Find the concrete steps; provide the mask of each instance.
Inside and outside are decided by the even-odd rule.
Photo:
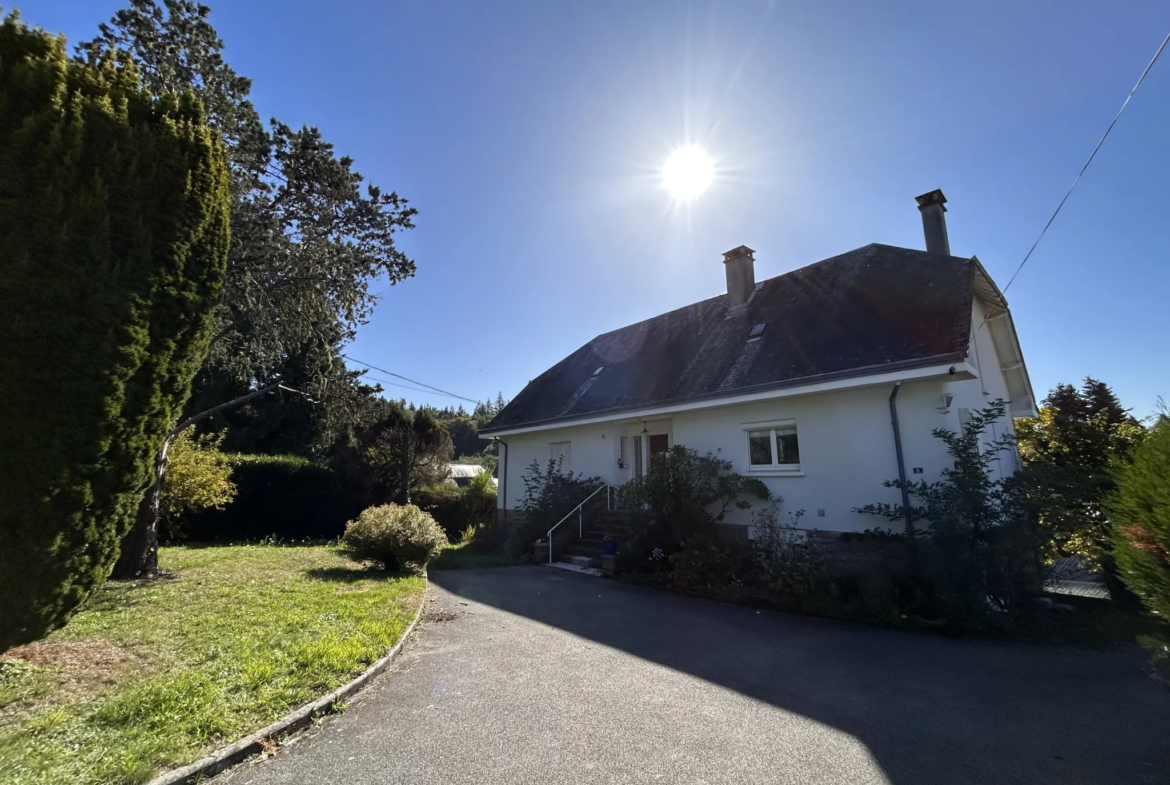
[[[562,551],[558,559],[561,564],[586,569],[594,569],[600,567],[604,548],[604,537],[610,535],[621,541],[632,539],[635,533],[635,528],[631,519],[633,513],[623,510],[601,510],[585,520],[582,536],[574,538]]]

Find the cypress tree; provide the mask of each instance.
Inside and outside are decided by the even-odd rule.
[[[1170,620],[1170,418],[1163,416],[1135,452],[1132,463],[1120,470],[1118,488],[1110,498],[1109,508],[1114,534],[1116,556],[1120,577],[1132,592],[1142,599],[1148,610],[1159,615],[1164,620]]]
[[[0,22],[0,650],[37,638],[59,625],[108,575],[152,473],[152,459],[189,395],[192,378],[206,354],[213,310],[220,296],[227,258],[229,198],[223,143],[205,126],[202,106],[192,94],[155,98],[141,88],[137,70],[116,54],[88,64],[68,59],[64,39],[24,26],[14,14]]]

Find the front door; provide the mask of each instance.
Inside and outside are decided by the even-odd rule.
[[[668,438],[667,434],[652,434],[648,436],[648,446],[651,466],[657,465],[660,456],[669,450]]]

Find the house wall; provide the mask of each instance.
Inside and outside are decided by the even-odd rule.
[[[854,512],[855,508],[874,502],[900,502],[900,492],[881,484],[899,475],[888,401],[893,385],[885,384],[687,411],[644,423],[640,419],[503,436],[508,445],[506,496],[502,481],[498,503],[514,510],[524,494],[522,476],[534,459],[544,466],[550,458],[550,443],[571,441],[571,472],[598,477],[611,484],[621,484],[633,478],[633,460],[623,469],[617,466],[619,437],[644,431],[668,434],[670,445],[681,444],[702,452],[719,452],[740,473],[761,478],[773,494],[784,498],[784,511],[805,510],[801,528],[845,532],[876,528],[900,528],[901,523]],[[903,382],[897,400],[907,480],[935,481],[951,463],[944,444],[931,433],[936,428],[960,429],[960,409],[978,410],[997,398],[1008,399],[1007,387],[989,331],[983,328],[973,339],[971,362],[979,369],[981,378],[950,382],[949,377]],[[799,474],[758,473],[749,466],[745,424],[790,419],[796,421],[800,453]],[[1014,454],[1004,456],[995,466],[996,475],[1009,474],[1017,468]],[[733,510],[725,522],[749,525],[752,511]],[[975,327],[983,321],[982,306],[977,301],[972,312]],[[1011,428],[1010,417],[998,423],[996,436]],[[944,392],[954,395],[951,407],[944,409]]]
[[[980,329],[984,319],[984,308],[979,299],[974,299],[972,314],[974,335],[969,353],[969,362],[977,368],[979,380],[955,382],[946,385],[946,392],[953,394],[954,399],[945,427],[957,431],[960,427],[960,413],[963,408],[973,412],[985,407],[997,398],[1010,402],[1011,398],[1006,378],[1001,370],[1001,361],[989,329],[985,326]],[[1019,466],[1018,453],[1015,449],[1000,454],[993,468],[996,477],[1010,476]],[[985,434],[988,441],[1006,434],[1014,435],[1015,430],[1010,416],[1005,416],[1002,420],[994,424],[991,433]]]

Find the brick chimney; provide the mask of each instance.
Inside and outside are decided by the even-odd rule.
[[[752,295],[755,289],[754,264],[754,251],[746,246],[742,245],[723,254],[724,259],[729,307],[733,308],[745,305]]]
[[[927,252],[944,255],[951,256],[945,218],[946,209],[944,205],[947,201],[941,190],[938,189],[916,197],[918,208],[921,214]]]

